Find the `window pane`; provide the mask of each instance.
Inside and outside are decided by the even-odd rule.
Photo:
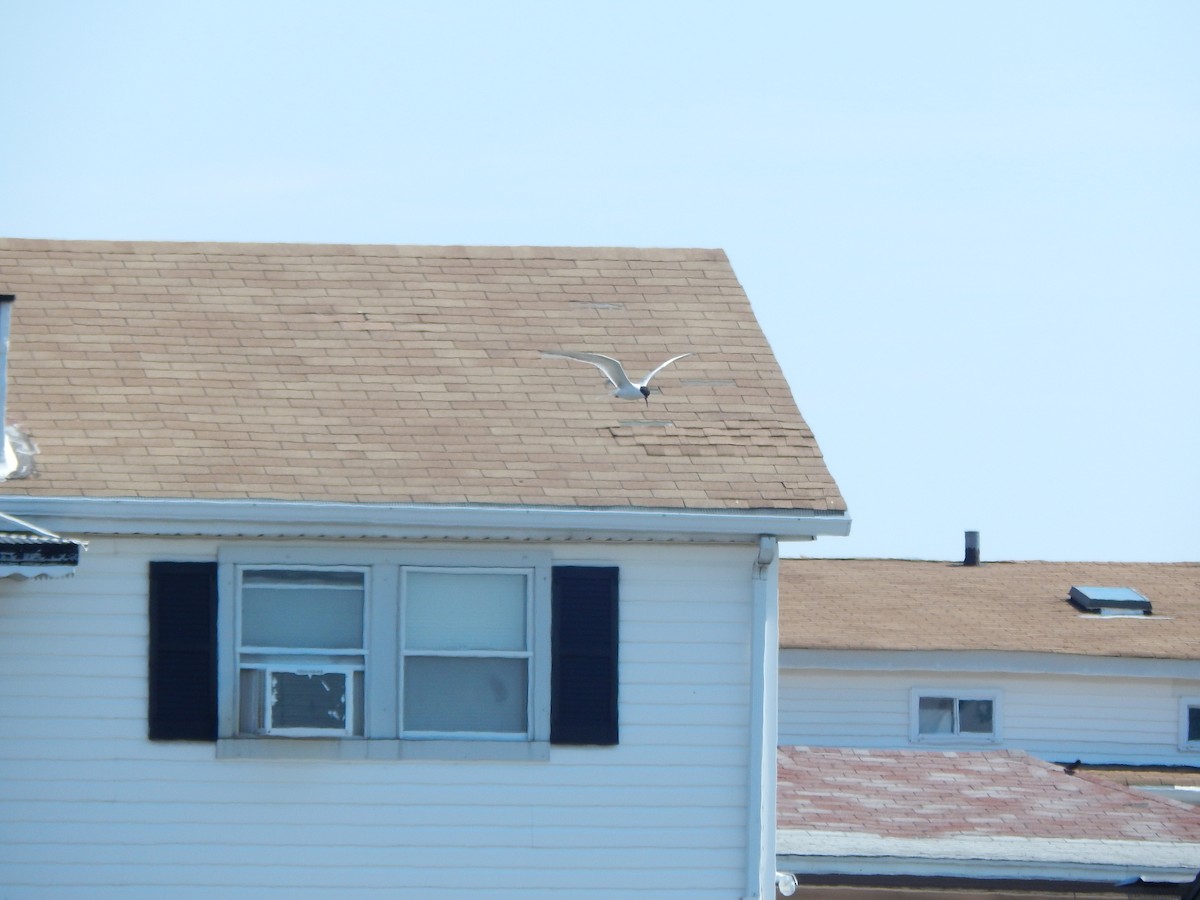
[[[920,734],[954,734],[954,729],[953,719],[955,702],[953,698],[932,697],[920,697],[919,702],[919,720],[918,729]]]
[[[242,645],[263,647],[361,649],[363,645],[364,578],[363,573],[253,570],[244,573],[242,596]]]
[[[960,733],[985,734],[993,734],[993,702],[989,700],[961,700],[959,704]]]
[[[1200,741],[1200,707],[1194,706],[1188,706],[1188,741]]]
[[[403,638],[406,649],[436,650],[526,650],[526,616],[527,576],[522,573],[478,573],[409,571],[406,576]]]
[[[408,657],[404,666],[404,730],[412,731],[527,733],[527,667],[525,659]]]
[[[346,730],[347,699],[346,694],[346,674],[342,672],[315,674],[284,672],[272,672],[271,677],[271,729],[328,729],[341,732]]]

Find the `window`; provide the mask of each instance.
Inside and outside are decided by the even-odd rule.
[[[239,733],[291,736],[361,736],[363,732],[362,703],[366,654],[364,636],[366,581],[365,572],[312,569],[239,568],[239,618],[238,685]]]
[[[1200,698],[1192,697],[1180,700],[1180,718],[1179,741],[1180,749],[1187,751],[1200,751]]]
[[[403,610],[400,631],[402,683],[401,730],[403,734],[426,736],[484,734],[502,737],[529,733],[530,638],[529,633],[529,573],[501,570],[405,569],[402,593]]]
[[[233,564],[237,645],[236,734],[245,736],[525,740],[544,739],[545,726],[531,692],[538,674],[533,649],[533,590],[537,567],[369,565],[356,567],[305,565],[269,566],[253,564]]]
[[[910,739],[916,741],[995,741],[998,737],[998,695],[992,692],[955,693],[921,689],[913,692],[910,717]]]
[[[1071,586],[1069,592],[1069,601],[1085,612],[1106,616],[1147,616],[1152,614],[1152,604],[1146,597],[1134,589],[1127,587],[1093,586]]]
[[[542,758],[532,749],[550,743],[617,744],[617,568],[551,566],[548,552],[469,553],[445,551],[348,553],[324,548],[267,552],[239,547],[223,551],[219,563],[151,563],[150,738],[158,740],[217,740],[220,756],[322,755],[340,758],[390,758],[442,754],[453,744],[455,758]]]

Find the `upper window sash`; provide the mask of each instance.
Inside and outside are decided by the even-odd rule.
[[[370,618],[371,588],[370,570],[364,567],[293,565],[243,565],[237,567],[237,640],[240,653],[343,656],[364,654]],[[304,603],[304,595],[315,590],[336,595],[345,594],[340,610],[315,608],[307,623],[291,617],[272,631],[271,615],[279,601],[291,593]],[[340,613],[351,616],[349,623],[325,621]],[[289,625],[293,634],[290,640],[280,641]],[[255,599],[254,609],[247,602],[247,590]],[[304,624],[309,624],[312,632],[305,634]],[[278,573],[278,578],[272,579],[272,573]]]

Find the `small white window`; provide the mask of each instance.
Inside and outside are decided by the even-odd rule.
[[[1200,751],[1200,698],[1194,697],[1184,697],[1180,703],[1180,749],[1187,751]]]
[[[998,695],[992,692],[978,692],[962,693],[921,689],[913,692],[910,715],[910,738],[914,741],[995,741],[998,737]]]

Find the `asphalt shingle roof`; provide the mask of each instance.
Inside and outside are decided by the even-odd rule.
[[[0,239],[0,293],[14,293],[7,421],[24,426],[38,446],[34,476],[0,485],[0,494],[363,502],[844,511],[845,505],[724,253],[696,250],[128,243]],[[540,356],[543,349],[589,350],[619,357],[638,376],[678,352],[696,353],[660,373],[649,406],[610,398],[601,374],[592,366]]]
[[[783,559],[780,565],[780,642],[782,648],[856,650],[992,650],[1179,659],[1200,659],[1200,563],[986,562],[978,566],[923,561],[863,559]],[[1153,603],[1153,616],[1105,617],[1081,612],[1067,600],[1072,585],[1133,587]]]
[[[1200,809],[1170,799],[1154,797],[1081,770],[1072,776],[1059,767],[1014,750],[967,752],[799,747],[781,747],[778,756],[777,818],[779,830],[796,829],[915,839],[981,836],[1109,841],[1181,842],[1195,845],[1195,855],[1200,865]]]

